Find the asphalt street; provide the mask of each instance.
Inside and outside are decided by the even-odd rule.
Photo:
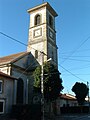
[[[65,115],[67,116],[57,117],[56,120],[90,120],[90,115]]]
[[[66,115],[56,116],[51,119],[48,118],[44,120],[90,120],[90,114],[84,115],[83,114],[81,115],[77,114],[79,115]],[[18,120],[16,119],[11,119],[6,116],[7,117],[3,116],[1,117],[0,115],[0,120]]]
[[[80,116],[73,119],[74,120],[90,120],[90,115],[85,115],[87,116]]]

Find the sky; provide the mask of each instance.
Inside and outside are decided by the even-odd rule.
[[[56,17],[56,37],[58,49],[58,68],[61,74],[61,77],[63,81],[63,84],[64,88],[63,93],[65,93],[74,94],[71,89],[76,82],[82,82],[86,84],[89,82],[89,87],[90,85],[90,36],[90,0],[45,0],[45,2],[49,2],[49,3],[54,9],[58,14],[58,17]],[[29,19],[29,15],[27,12],[28,9],[40,4],[42,4],[43,0],[0,0],[0,57],[6,56],[12,54],[24,51],[26,51],[26,46],[16,42],[8,38],[1,34],[2,33],[6,34],[11,37],[26,44],[27,44],[28,40]]]

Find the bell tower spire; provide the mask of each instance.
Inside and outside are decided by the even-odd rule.
[[[28,44],[27,51],[31,51],[32,55],[36,58],[39,63],[41,62],[40,53],[41,55],[40,51],[46,54],[45,56],[44,54],[44,61],[47,61],[48,58],[52,58],[53,62],[57,65],[58,62],[57,57],[57,52],[56,37],[55,22],[55,18],[57,15],[57,14],[53,8],[52,8],[48,2],[46,2],[42,4],[32,8],[28,10],[28,12],[30,15],[30,24],[29,31]]]

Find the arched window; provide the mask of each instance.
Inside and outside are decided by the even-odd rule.
[[[49,15],[49,23],[50,27],[54,28],[53,27],[53,19],[51,15]]]
[[[36,15],[35,18],[35,25],[39,25],[41,21],[41,16],[40,15]]]
[[[17,82],[17,104],[23,104],[23,95],[24,87],[24,83],[22,78],[19,78]]]

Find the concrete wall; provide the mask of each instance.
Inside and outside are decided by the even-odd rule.
[[[11,111],[12,105],[14,102],[14,82],[16,82],[12,79],[4,77],[0,77],[0,80],[2,80],[2,93],[0,93],[0,100],[3,100],[5,104],[4,108],[4,112],[7,113],[9,113]]]

